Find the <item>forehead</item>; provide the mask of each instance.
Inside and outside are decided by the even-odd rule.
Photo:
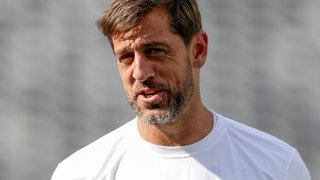
[[[164,42],[172,40],[172,38],[176,38],[174,33],[170,29],[169,20],[169,16],[167,12],[163,9],[159,8],[155,8],[144,17],[139,24],[130,30],[126,32],[117,34],[114,36],[112,38],[114,46],[114,51],[116,52],[124,47],[132,46],[139,46],[150,41],[160,41]]]

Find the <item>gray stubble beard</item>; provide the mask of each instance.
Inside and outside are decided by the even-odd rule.
[[[194,92],[194,79],[192,75],[192,71],[190,61],[186,59],[188,63],[187,66],[185,73],[187,74],[186,78],[183,82],[183,86],[180,90],[179,88],[175,93],[170,90],[166,91],[168,94],[166,106],[168,107],[164,107],[163,106],[164,110],[158,110],[156,109],[161,108],[161,104],[160,103],[152,104],[145,107],[149,110],[153,110],[158,111],[155,115],[155,113],[150,113],[152,114],[142,112],[140,108],[137,106],[136,99],[135,100],[135,101],[129,98],[128,99],[130,105],[135,112],[137,116],[138,120],[139,120],[148,125],[164,126],[166,124],[174,122],[188,104],[190,101]]]

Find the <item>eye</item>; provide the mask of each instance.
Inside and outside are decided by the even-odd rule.
[[[150,55],[159,55],[164,53],[165,52],[164,49],[160,48],[150,48],[146,50],[145,53],[145,54]]]
[[[134,54],[132,53],[127,53],[122,55],[121,55],[117,58],[120,64],[121,63],[130,63],[134,58]]]

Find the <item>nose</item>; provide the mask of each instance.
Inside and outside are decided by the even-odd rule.
[[[153,67],[152,62],[146,58],[143,54],[137,53],[135,53],[134,64],[133,74],[133,78],[138,81],[143,82],[147,80],[148,79],[153,78],[155,77],[155,73]]]

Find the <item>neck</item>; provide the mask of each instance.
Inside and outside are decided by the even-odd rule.
[[[212,130],[213,124],[213,116],[211,112],[205,108],[203,104],[199,101],[201,103],[194,103],[190,102],[185,108],[184,110],[177,118],[174,122],[161,126],[152,125],[148,125],[138,120],[138,129],[140,134],[142,138],[151,143],[159,145],[168,146],[183,146],[192,144],[199,141],[205,137]]]

